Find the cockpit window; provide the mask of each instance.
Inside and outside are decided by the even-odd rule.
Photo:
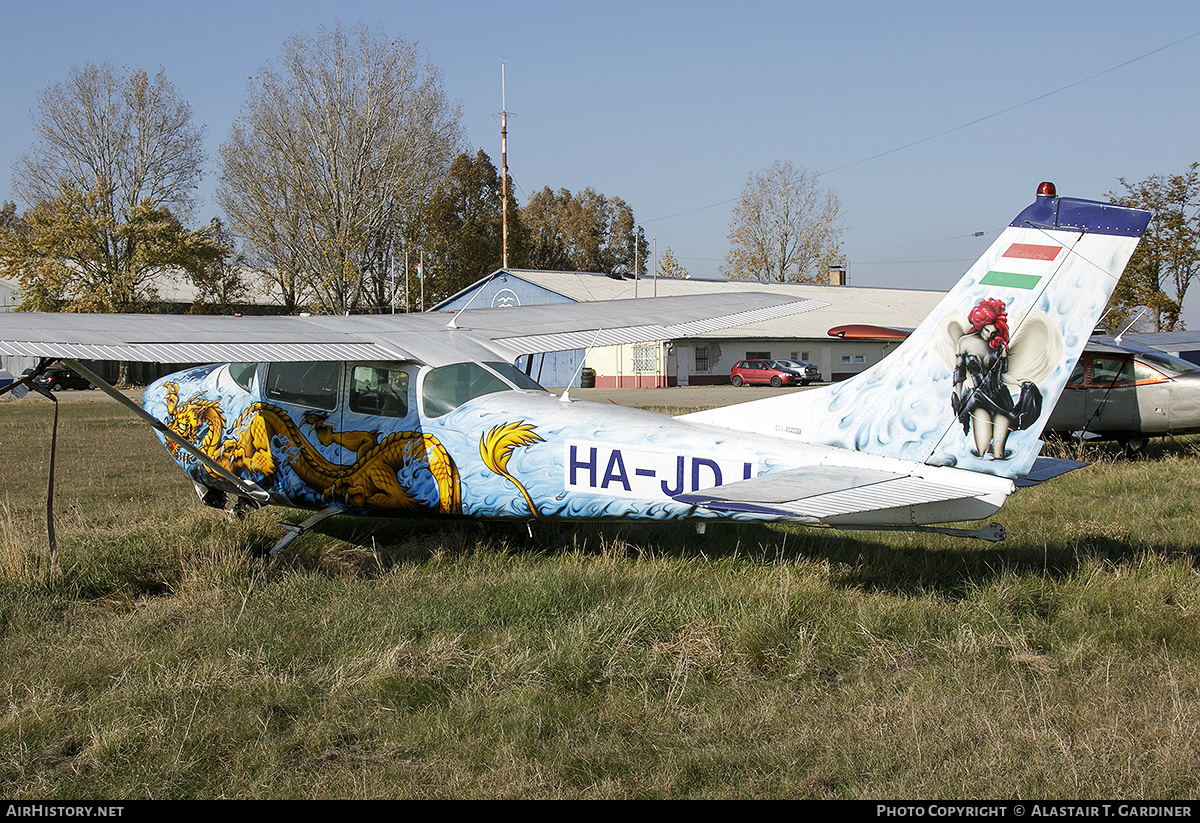
[[[353,370],[350,391],[350,409],[356,412],[393,417],[405,417],[408,412],[408,397],[409,375],[406,369],[390,367],[356,365]]]
[[[1092,383],[1099,385],[1114,385],[1134,382],[1134,365],[1132,360],[1122,358],[1096,357],[1092,361]]]
[[[1158,352],[1143,352],[1139,356],[1150,363],[1175,372],[1183,372],[1195,370],[1199,367],[1195,364],[1190,362],[1166,353]]]
[[[542,387],[510,364],[498,362],[484,364],[476,363],[461,363],[435,368],[425,375],[422,385],[422,404],[425,414],[430,417],[438,417],[448,413],[470,400],[491,393],[518,390],[545,392]]]
[[[257,365],[256,363],[246,363],[231,363],[228,368],[229,375],[238,386],[248,393],[251,389],[251,386]]]
[[[327,410],[336,408],[339,371],[339,364],[335,362],[282,362],[271,364],[268,369],[265,392],[267,399]]]
[[[1076,364],[1072,373],[1067,382],[1067,386],[1082,386],[1085,375],[1085,361],[1081,358]]]

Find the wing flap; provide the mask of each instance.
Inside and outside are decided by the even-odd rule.
[[[1040,457],[1035,460],[1029,473],[1024,477],[1016,479],[1016,486],[1021,487],[1027,487],[1034,486],[1077,469],[1087,467],[1089,463],[1058,458],[1048,458]]]

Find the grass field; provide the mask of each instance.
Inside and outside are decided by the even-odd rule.
[[[1197,569],[1200,458],[1192,440],[1154,444],[1149,459],[1120,461],[1113,450],[1088,450],[1094,465],[1013,497],[998,517],[1010,536],[998,545],[939,536],[728,525],[701,536],[682,524],[509,528],[455,522],[330,520],[267,567],[250,556],[278,538],[277,509],[234,522],[203,506],[149,432],[112,402],[62,402],[55,501],[62,576],[51,581],[46,562],[45,496],[52,404],[30,398],[0,401],[0,686],[0,796],[16,799],[261,798],[1197,798],[1200,794],[1200,581]]]

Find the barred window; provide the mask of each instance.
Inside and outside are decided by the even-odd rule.
[[[657,372],[658,366],[658,344],[639,344],[634,347],[634,371],[638,373]]]
[[[697,346],[693,348],[694,368],[697,373],[705,373],[709,372],[711,368],[710,359],[710,346]]]

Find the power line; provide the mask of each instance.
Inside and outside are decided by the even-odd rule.
[[[817,173],[817,177],[830,174],[875,160],[942,137],[987,121],[1055,95],[1125,67],[1200,36],[1200,30],[1179,39],[1091,75],[1025,101],[937,133],[870,156],[859,160]],[[708,205],[642,221],[643,224],[669,219],[730,204],[736,202],[737,198],[731,198]]]
[[[1047,98],[1120,69],[1191,39],[1200,36],[1200,32],[1196,32],[1178,40],[1084,78],[985,116],[872,156],[821,172],[817,176],[829,174],[907,149],[986,121]]]

